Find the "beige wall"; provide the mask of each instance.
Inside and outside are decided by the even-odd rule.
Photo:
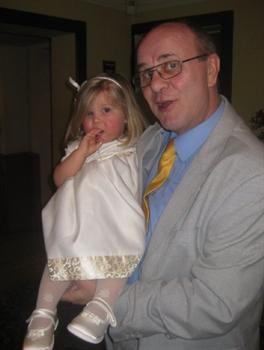
[[[91,5],[81,0],[0,0],[0,7],[5,7],[11,9],[26,11],[44,15],[53,16],[82,21],[86,22],[87,26],[87,75],[90,76],[102,71],[102,60],[111,60],[116,61],[116,67],[118,71],[128,77],[130,73],[130,67],[128,63],[129,59],[130,45],[130,17],[118,11],[107,8]]]
[[[179,6],[137,15],[134,19],[134,23],[138,23],[202,14],[230,10],[234,10],[233,64],[232,91],[232,101],[235,107],[245,119],[249,119],[256,111],[264,107],[264,0],[209,0],[202,3],[198,3],[191,5]]]
[[[92,75],[102,70],[102,60],[106,59],[116,61],[117,71],[129,77],[130,73],[130,26],[131,22],[137,23],[213,12],[229,10],[234,10],[233,78],[232,102],[240,113],[247,119],[257,110],[264,107],[264,71],[263,67],[264,57],[264,0],[210,0],[190,5],[184,5],[152,11],[147,13],[137,14],[132,17],[117,11],[88,4],[81,0],[4,0],[0,0],[0,6],[20,10],[84,21],[87,23],[87,76]]]

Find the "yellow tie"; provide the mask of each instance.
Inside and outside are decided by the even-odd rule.
[[[176,157],[174,145],[174,140],[170,140],[164,151],[161,156],[158,166],[158,170],[156,175],[148,185],[145,190],[143,197],[143,209],[147,224],[149,221],[149,214],[150,216],[149,209],[148,200],[147,196],[151,193],[153,192],[161,186],[167,179],[168,178],[173,166]]]

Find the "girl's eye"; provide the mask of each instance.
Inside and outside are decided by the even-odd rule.
[[[104,107],[103,110],[104,113],[109,113],[111,110],[111,108],[109,107]]]
[[[88,117],[92,117],[93,116],[93,112],[92,111],[88,111],[86,115]]]

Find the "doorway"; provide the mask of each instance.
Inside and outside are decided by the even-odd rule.
[[[86,24],[83,22],[0,8],[0,134],[1,176],[0,180],[1,202],[1,230],[15,230],[11,226],[18,222],[15,217],[14,208],[14,202],[9,204],[15,196],[10,196],[10,188],[17,195],[17,199],[23,204],[29,198],[23,198],[22,192],[17,193],[6,169],[6,164],[17,161],[19,165],[21,162],[18,156],[27,157],[27,162],[33,161],[34,165],[27,167],[35,170],[36,174],[28,174],[29,169],[17,169],[12,177],[12,182],[17,182],[18,187],[20,181],[22,186],[26,183],[20,180],[25,172],[25,177],[34,178],[34,181],[26,181],[30,186],[29,191],[24,190],[31,199],[32,212],[27,213],[24,217],[35,215],[36,211],[46,203],[52,193],[52,188],[50,179],[53,168],[60,158],[62,153],[61,145],[69,115],[72,98],[72,93],[66,86],[69,75],[73,77],[78,81],[83,81],[86,77]],[[27,224],[20,221],[21,228],[27,230]],[[3,229],[3,221],[10,221]],[[12,174],[16,167],[12,164]],[[3,200],[6,196],[11,200]],[[34,182],[36,188],[31,187]],[[17,181],[15,177],[17,173]]]

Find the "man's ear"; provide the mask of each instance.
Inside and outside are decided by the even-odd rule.
[[[207,63],[207,69],[208,83],[208,87],[212,87],[216,85],[220,68],[220,59],[218,55],[214,53],[208,56]]]

